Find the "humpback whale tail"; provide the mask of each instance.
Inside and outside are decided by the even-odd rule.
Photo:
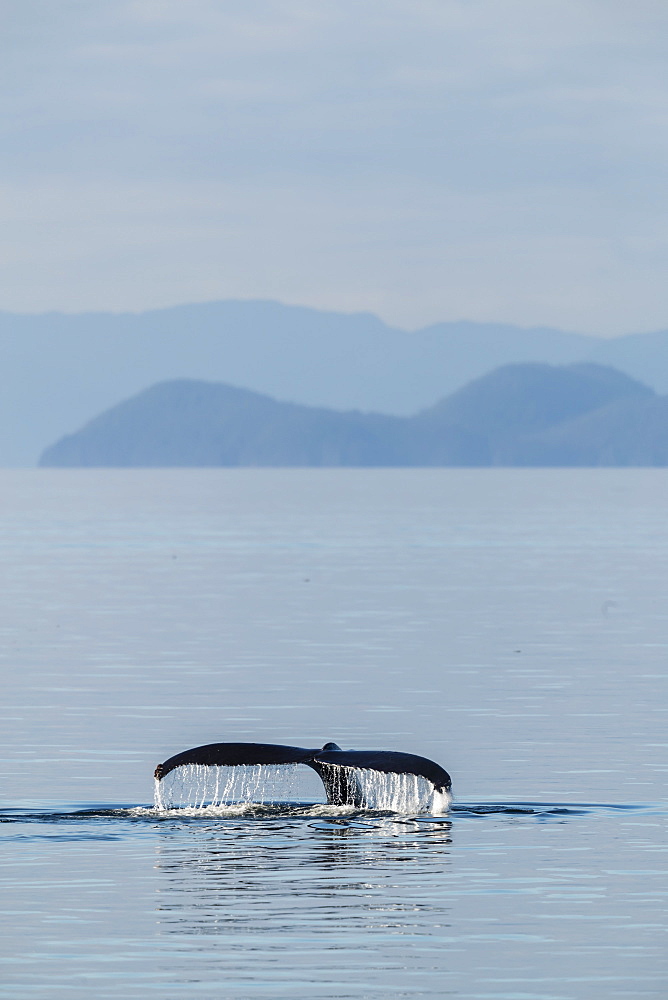
[[[416,789],[420,781],[425,782],[433,798],[439,800],[441,808],[450,802],[451,778],[442,767],[429,759],[412,754],[389,751],[365,751],[343,750],[334,743],[329,742],[319,749],[269,744],[243,743],[221,743],[209,744],[187,750],[173,756],[155,768],[155,777],[158,784],[175,769],[191,765],[228,767],[262,765],[289,765],[304,764],[316,772],[322,780],[329,804],[379,808],[378,790],[381,777],[396,778],[395,784],[403,788],[411,776]],[[389,808],[386,795],[380,807]]]

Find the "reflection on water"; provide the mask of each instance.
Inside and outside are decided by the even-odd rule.
[[[212,906],[209,916],[219,918],[218,906],[225,905],[230,921],[247,920],[245,896],[252,896],[253,910],[264,909],[264,921],[273,919],[270,902],[279,898],[282,920],[289,910],[297,920],[305,917],[321,919],[350,908],[352,893],[356,912],[353,923],[367,925],[369,915],[396,909],[396,902],[390,906],[375,899],[380,889],[387,890],[397,875],[405,885],[406,876],[424,875],[424,864],[432,872],[447,862],[451,840],[451,822],[425,824],[388,818],[366,819],[357,818],[312,821],[276,819],[257,824],[229,821],[213,825],[196,824],[175,842],[172,829],[162,823],[156,849],[156,867],[165,877],[161,885],[159,911],[170,914],[176,925],[192,916],[200,930],[204,919],[202,907]],[[411,899],[409,909],[415,914],[423,909],[418,899]],[[193,893],[199,898],[196,909],[192,907]],[[320,905],[327,899],[327,911]]]
[[[155,910],[160,928],[178,954],[217,952],[217,970],[251,990],[304,991],[306,982],[328,997],[381,996],[562,997],[608,996],[661,995],[661,978],[645,968],[643,958],[657,963],[657,934],[639,922],[620,911],[612,879],[591,877],[592,857],[581,858],[577,824],[586,823],[596,851],[596,828],[615,839],[623,830],[610,825],[618,821],[649,823],[652,810],[628,807],[542,803],[466,803],[455,806],[451,818],[380,816],[359,811],[326,815],[327,806],[314,805],[305,816],[303,804],[247,818],[179,823],[161,825],[156,848],[156,868],[162,877]],[[610,931],[619,924],[620,957],[615,961],[605,946],[582,948],[582,922]],[[560,851],[527,835],[548,823],[563,830]],[[463,979],[457,960],[463,949],[478,961]],[[483,834],[472,838],[457,826],[473,822]],[[562,983],[556,992],[546,984],[558,980]]]
[[[307,981],[318,993],[337,983],[359,993],[361,987],[395,992],[390,979],[401,954],[419,942],[414,964],[433,966],[451,915],[447,897],[429,899],[424,892],[424,880],[443,879],[450,861],[451,824],[447,822],[422,823],[390,817],[324,815],[319,819],[277,817],[251,823],[240,821],[193,825],[176,841],[167,824],[162,824],[156,848],[156,868],[162,877],[156,899],[156,915],[161,934],[168,936],[171,948],[211,952],[211,938],[216,940],[217,967],[227,980],[247,983],[247,988],[303,991]]]
[[[405,816],[298,802],[161,811],[148,807],[102,807],[55,812],[18,810],[0,811],[0,839],[19,867],[4,870],[15,918],[4,925],[6,953],[15,971],[17,955],[25,957],[19,976],[0,982],[0,996],[90,996],[90,982],[100,998],[153,996],[171,1000],[187,995],[239,997],[368,998],[402,997],[523,998],[664,997],[666,966],[663,923],[655,918],[665,899],[665,808],[539,803],[456,803],[449,816]],[[25,915],[41,912],[49,928],[37,953],[24,936]],[[76,860],[77,872],[62,878]]]

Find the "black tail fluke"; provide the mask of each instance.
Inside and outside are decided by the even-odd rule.
[[[451,778],[444,769],[431,760],[412,754],[389,751],[364,751],[342,750],[334,743],[328,743],[321,749],[316,749],[270,744],[242,743],[216,743],[201,746],[178,753],[156,767],[155,776],[159,781],[176,768],[192,764],[216,766],[304,764],[316,771],[324,783],[329,804],[358,806],[363,804],[363,795],[355,770],[376,771],[387,774],[410,774],[423,777],[433,785],[435,791],[447,795],[451,792]]]
[[[305,763],[319,750],[279,745],[248,743],[213,743],[190,749],[173,756],[156,767],[155,777],[159,780],[178,767],[193,764],[216,766],[257,765],[269,765]]]

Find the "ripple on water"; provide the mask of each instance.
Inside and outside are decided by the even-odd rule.
[[[388,809],[362,809],[345,805],[333,805],[317,802],[244,802],[163,808],[146,805],[110,805],[58,811],[44,810],[5,809],[0,812],[0,824],[31,823],[100,823],[104,821],[126,823],[168,823],[174,821],[198,821],[247,819],[251,821],[286,819],[328,819],[332,824],[371,828],[375,821],[390,819],[398,823],[405,821],[424,827],[472,819],[498,818],[559,819],[594,815],[665,813],[661,806],[644,804],[505,802],[459,802],[452,804],[447,814],[400,814]],[[313,827],[324,829],[329,825],[325,823]]]

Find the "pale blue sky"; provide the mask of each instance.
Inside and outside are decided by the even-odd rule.
[[[369,310],[404,328],[462,318],[548,325],[606,335],[668,326],[668,4],[663,0],[308,0],[55,0],[3,0],[3,148],[1,185],[3,265],[0,309],[24,311],[144,308],[220,298],[266,298],[340,310]]]

